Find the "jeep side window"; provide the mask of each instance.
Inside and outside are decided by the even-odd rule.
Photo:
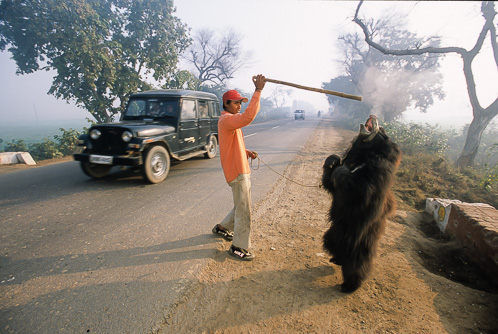
[[[199,101],[199,117],[202,118],[208,118],[209,116],[208,104],[207,101]]]
[[[188,100],[184,99],[182,105],[181,116],[182,120],[191,119],[195,119],[197,118],[197,114],[196,105],[194,100]]]
[[[216,117],[220,116],[220,110],[218,104],[215,102],[211,102],[213,101],[209,102],[210,108],[210,116],[212,117]]]

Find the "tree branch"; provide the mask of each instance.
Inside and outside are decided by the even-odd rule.
[[[400,56],[407,55],[421,55],[425,53],[458,53],[462,55],[466,54],[468,52],[464,48],[456,47],[443,47],[445,48],[428,47],[420,49],[393,50],[385,48],[379,44],[373,41],[366,25],[358,18],[358,14],[361,6],[363,2],[363,0],[359,2],[353,21],[359,25],[363,31],[365,36],[365,41],[374,48],[381,52],[385,54],[392,55]]]

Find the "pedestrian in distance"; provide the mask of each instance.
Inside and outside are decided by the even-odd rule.
[[[242,102],[248,102],[248,98],[242,97],[237,90],[229,90],[223,96],[223,111],[218,123],[219,148],[221,163],[226,180],[232,190],[234,206],[221,223],[217,224],[212,230],[214,234],[219,235],[232,242],[228,253],[236,258],[246,261],[254,260],[254,255],[250,252],[251,244],[251,190],[249,158],[253,159],[257,158],[257,153],[246,149],[243,136],[242,129],[253,121],[260,109],[260,100],[261,92],[265,85],[265,77],[260,74],[252,78],[255,87],[255,91],[245,111],[240,113]]]

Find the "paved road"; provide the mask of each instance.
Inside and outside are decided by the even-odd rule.
[[[174,164],[167,179],[161,184],[147,185],[137,173],[115,169],[108,178],[97,180],[89,179],[80,170],[78,163],[73,161],[0,175],[0,333],[148,333],[158,327],[168,310],[189,286],[208,259],[213,258],[219,241],[209,232],[215,223],[220,221],[232,206],[231,192],[223,177],[218,156],[211,160],[197,158]],[[265,162],[281,174],[303,146],[318,123],[319,119],[300,121],[288,119],[251,125],[244,129],[246,147],[258,152]],[[252,172],[253,204],[262,199],[279,176],[261,164],[260,169]]]

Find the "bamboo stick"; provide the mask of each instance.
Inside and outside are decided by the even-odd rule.
[[[268,82],[285,85],[293,87],[300,89],[312,91],[341,97],[355,100],[362,101],[362,97],[360,96],[352,95],[340,92],[310,87],[300,85],[283,81],[273,79],[265,78],[265,81]]]

